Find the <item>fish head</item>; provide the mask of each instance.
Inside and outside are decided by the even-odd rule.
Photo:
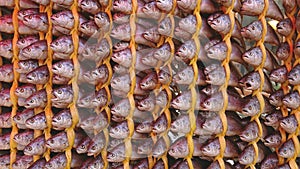
[[[253,48],[245,52],[242,56],[243,60],[248,63],[253,65],[257,65],[261,64],[262,60],[262,52],[260,48],[258,47],[254,47],[256,48]]]
[[[203,93],[207,95],[211,95],[217,92],[219,88],[218,86],[212,85],[208,85],[200,91],[204,92]]]
[[[279,22],[276,27],[279,34],[286,36],[288,36],[290,33],[292,29],[292,25],[291,20],[287,18],[288,19],[284,19]]]
[[[33,158],[34,157],[25,155],[23,156],[22,157],[17,159],[12,165],[12,169],[13,168],[15,169],[24,167],[28,168],[33,162]]]
[[[288,79],[289,83],[293,85],[297,85],[300,84],[300,69],[297,68],[296,70],[295,68],[291,70],[288,75]]]
[[[51,100],[55,101],[59,101],[60,99],[65,97],[65,95],[63,89],[59,88],[55,90],[55,88],[52,93],[52,97]]]
[[[164,132],[167,128],[167,121],[165,116],[164,114],[160,116],[155,122],[152,127],[152,131],[156,133],[160,133]]]
[[[94,19],[98,26],[103,26],[109,23],[109,19],[107,14],[104,12],[101,12],[97,13],[94,17]]]
[[[142,35],[145,39],[152,41],[156,41],[155,42],[159,40],[160,39],[160,35],[157,30],[155,27],[155,29],[153,28],[151,29],[149,29],[143,32]]]
[[[174,99],[172,100],[171,105],[173,108],[179,109],[188,108],[190,105],[191,99],[185,98],[184,95],[180,95],[178,96]]]
[[[272,134],[270,135],[265,137],[264,140],[264,144],[267,146],[272,147],[276,147],[280,145],[281,143],[282,138],[280,134]]]
[[[261,12],[263,9],[264,5],[264,1],[258,0],[246,0],[242,1],[242,6],[240,10],[242,11],[240,12],[244,12],[251,11],[255,13]]]
[[[169,72],[164,70],[160,70],[158,74],[158,81],[163,84],[167,84],[171,81],[171,77]]]
[[[111,111],[112,111],[113,114],[120,115],[127,115],[130,110],[130,104],[128,99],[123,99],[125,100],[122,100],[113,106]]]
[[[97,33],[97,31],[98,27],[96,25],[94,21],[89,21],[85,22],[81,24],[80,25],[80,30],[86,34],[88,35],[92,35],[96,33]]]
[[[25,100],[26,104],[25,107],[27,108],[31,108],[38,107],[40,105],[41,101],[37,100],[37,98],[33,97],[29,97],[29,98]]]
[[[164,91],[163,91],[159,93],[156,98],[156,103],[155,101],[156,105],[158,105],[162,106],[162,107],[166,105],[168,101],[168,97],[166,92]],[[179,103],[177,100],[177,103],[173,105],[171,102],[172,107],[173,106],[175,106]]]
[[[161,8],[159,9],[165,9],[167,10],[165,11],[169,11],[166,9],[169,9],[171,8],[173,4],[172,0],[157,0],[156,3],[157,6]]]
[[[223,107],[223,102],[220,98],[216,97],[215,98],[212,94],[212,96],[208,98],[203,102],[201,104],[201,108],[202,106],[203,110],[209,110],[218,109],[222,107]]]
[[[276,112],[272,113],[266,116],[265,119],[266,120],[265,123],[266,125],[270,125],[278,123],[281,119],[283,117],[281,112]]]
[[[154,56],[146,56],[142,58],[141,62],[146,65],[148,65],[154,67],[157,65],[158,61]]]
[[[147,77],[143,79],[140,83],[140,85],[141,89],[145,90],[149,90],[153,89],[157,86],[158,80],[157,82],[157,77],[155,74],[155,77],[151,77],[147,78]]]
[[[98,8],[98,4],[97,1],[91,0],[82,0],[79,5],[80,5],[80,7],[87,10],[95,8]]]
[[[254,152],[253,147],[247,147],[247,149],[246,147],[240,155],[238,159],[240,164],[247,165],[252,163],[253,159]]]
[[[53,23],[54,24],[60,25],[61,24],[65,24],[71,20],[74,20],[74,18],[71,11],[66,10],[64,11],[63,11],[56,13],[51,16],[51,20]]]
[[[256,99],[250,99],[248,103],[244,105],[243,109],[242,110],[242,114],[246,115],[247,116],[253,116],[259,113],[260,111],[260,105],[258,100]]]
[[[291,139],[288,140],[280,147],[278,152],[279,156],[283,157],[284,158],[289,158],[293,157],[294,153],[295,153],[295,149],[293,140]]]
[[[217,156],[219,154],[220,148],[219,142],[218,140],[214,140],[210,142],[202,147],[201,148],[202,153],[207,156]]]
[[[295,109],[298,107],[299,107],[300,99],[299,93],[296,91],[294,92],[293,92],[289,94],[286,95],[282,100],[283,104],[284,104],[288,107]]]
[[[93,102],[93,104],[97,107],[98,106],[103,107],[101,106],[106,104],[108,100],[107,95],[106,93],[102,93],[104,94],[100,94],[96,95],[92,102]]]
[[[149,133],[153,130],[152,129],[151,123],[147,122],[143,122],[143,123],[138,124],[135,129],[137,132],[142,133]]]
[[[280,67],[271,71],[270,75],[270,79],[271,81],[280,82],[285,79],[286,79],[287,74],[287,70],[285,66],[281,67]]]
[[[28,131],[26,131],[22,133],[16,134],[13,139],[19,144],[22,143],[25,145],[29,144],[34,138],[34,135],[32,131],[30,130]]]
[[[22,49],[28,46],[33,43],[38,41],[40,39],[36,36],[29,36],[22,38],[18,39],[17,44],[18,48]]]
[[[284,96],[283,90],[279,90],[275,92],[269,96],[269,100],[270,104],[275,106],[278,107],[282,106],[282,100]]]
[[[245,88],[248,90],[255,90],[259,88],[260,86],[261,81],[260,76],[258,72],[254,72],[250,74],[249,74],[246,79],[244,85],[245,83]]]
[[[225,77],[226,75],[225,76],[225,71],[223,67],[219,67],[221,68],[218,68],[206,74],[206,82],[210,84],[216,85],[220,85],[224,84]]]
[[[196,17],[193,15],[189,15],[186,17],[181,19],[178,24],[179,24],[179,27],[187,27],[185,28],[191,27],[195,27],[195,26],[197,22]]]
[[[30,155],[35,153],[36,151],[33,146],[29,144],[30,145],[27,145],[24,149],[24,154],[26,155]]]
[[[72,121],[72,117],[70,113],[71,112],[65,111],[62,112],[56,115],[52,118],[52,124],[55,125],[70,125],[71,127]]]
[[[171,51],[169,44],[164,44],[163,46],[154,51],[153,56],[158,59],[161,60],[165,61],[165,60],[169,59],[169,58],[171,54],[170,49]]]
[[[169,36],[170,34],[171,29],[172,27],[172,23],[170,19],[170,18],[167,17],[159,23],[158,28],[158,32],[162,35]]]
[[[95,98],[95,94],[93,92],[92,94],[88,94],[88,95],[83,97],[79,99],[78,104],[78,106],[83,107],[90,107],[93,99]]]
[[[241,140],[249,142],[253,140],[258,137],[257,132],[258,131],[256,131],[251,128],[246,128],[246,130],[245,130],[240,134],[240,138]]]
[[[186,132],[190,130],[190,125],[189,127],[190,122],[189,121],[189,117],[186,115],[182,115],[180,116],[176,119],[176,120],[172,122],[170,127],[171,131],[176,132]]]
[[[113,77],[111,83],[112,88],[116,88],[115,89],[127,91],[130,87],[130,80],[131,82],[129,75],[127,74],[123,76]]]
[[[289,116],[284,118],[280,120],[280,126],[284,129],[292,131],[295,131],[298,125],[298,122],[296,118],[294,117],[296,116],[291,115]]]
[[[187,139],[183,137],[184,138],[180,138],[174,143],[173,143],[169,149],[168,154],[171,155],[171,156],[176,158],[177,157],[182,157],[188,155],[189,151],[187,140]]]
[[[132,2],[129,0],[117,0],[113,1],[113,10],[120,12],[122,12],[126,14],[130,14],[132,7]]]
[[[38,68],[38,62],[33,60],[22,60],[24,61],[19,61],[18,64],[19,69],[18,67],[17,70],[19,73],[26,73],[31,71],[37,68]]]
[[[123,121],[125,122],[119,123],[119,124],[115,126],[110,129],[109,135],[114,138],[126,138],[128,136],[129,132],[128,126],[127,125],[127,121]]]
[[[129,47],[129,42],[121,41],[116,42],[113,46],[113,50],[114,52],[118,52],[125,49]]]
[[[26,24],[31,24],[36,22],[36,24],[37,22],[38,24],[41,19],[38,15],[34,14],[30,14],[23,17],[23,22]]]
[[[127,49],[123,50],[119,52],[113,54],[112,56],[112,60],[123,66],[128,67],[130,67],[131,63],[132,57],[130,49]]]
[[[10,51],[11,53],[12,49],[12,40],[11,39],[7,39],[5,40],[1,40],[0,43],[0,50],[3,51]]]
[[[118,37],[122,39],[125,37],[122,38],[121,35],[124,35],[122,36],[130,34],[131,30],[130,25],[128,24],[121,24],[123,25],[119,25],[115,27],[111,30],[111,34],[109,34],[113,37],[118,39]]]
[[[223,123],[221,122],[219,117],[212,117],[214,118],[210,118],[206,119],[202,125],[202,128],[208,131],[216,131],[217,127],[219,127],[219,124],[217,123]]]
[[[2,135],[0,138],[0,145],[4,147],[3,148],[11,147],[10,146],[10,135],[8,134],[9,135],[5,134],[7,135]]]
[[[167,146],[165,140],[161,137],[155,144],[153,147],[152,153],[153,157],[157,158],[164,154],[167,150]]]
[[[33,93],[37,91],[36,90],[35,86],[31,85],[25,85],[27,86],[23,86],[16,88],[15,93],[18,97],[27,98],[33,94]]]
[[[259,39],[261,37],[262,33],[262,23],[259,21],[255,21],[253,22],[247,26],[241,29],[241,34],[244,38],[249,39]]]
[[[49,138],[46,142],[46,147],[53,149],[64,147],[67,147],[68,145],[68,140],[67,136],[65,132],[61,132],[63,133],[60,133],[56,135],[51,138]]]
[[[190,66],[189,66],[183,70],[182,71],[177,73],[174,77],[174,81],[179,84],[187,84],[185,83],[190,84],[192,82],[194,74],[193,68]]]
[[[142,144],[138,146],[137,151],[138,154],[147,154],[152,151],[153,143],[153,141],[151,140],[145,140]]]
[[[230,27],[231,23],[228,15],[224,14],[216,13],[218,14],[213,14],[213,16],[210,16],[208,19],[208,23],[210,26],[212,28],[218,32],[226,33]]]
[[[142,110],[152,110],[155,106],[154,100],[152,99],[145,99],[141,101],[138,103],[138,108]]]

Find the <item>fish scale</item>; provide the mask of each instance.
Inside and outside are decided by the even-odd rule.
[[[268,0],[199,0],[43,0],[0,0],[1,11],[0,20],[0,78],[1,94],[0,135],[15,138],[29,130],[34,138],[21,138],[16,143],[12,138],[9,145],[3,140],[4,155],[0,157],[0,163],[7,168],[17,168],[21,165],[31,168],[146,168],[235,168],[250,167],[272,168],[276,166],[295,168],[299,167],[297,155],[300,151],[298,136],[299,112],[299,40],[299,1],[293,0],[280,1]],[[29,149],[37,150],[35,138],[44,138],[44,149],[32,157],[28,157]],[[102,135],[99,139],[87,144],[88,138],[96,138]],[[51,145],[51,140],[56,140],[55,145]],[[111,140],[117,140],[115,144],[110,144]],[[22,142],[33,146],[24,146]],[[62,144],[58,145],[59,138]]]

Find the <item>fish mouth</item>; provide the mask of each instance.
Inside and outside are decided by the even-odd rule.
[[[28,81],[32,81],[35,80],[31,77],[29,76],[25,79]]]
[[[280,25],[277,26],[277,31],[278,29],[282,30],[284,28]]]
[[[177,104],[173,102],[171,102],[171,106],[176,109],[178,108]]]

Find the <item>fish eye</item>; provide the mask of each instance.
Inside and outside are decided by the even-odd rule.
[[[50,140],[50,143],[53,144],[54,144],[54,140]]]
[[[60,115],[59,117],[57,117],[58,120],[62,120],[61,119]]]
[[[34,73],[31,75],[34,77],[36,77],[36,74]]]
[[[19,92],[22,92],[23,94],[24,90],[23,88],[19,90],[21,91]]]
[[[254,30],[255,30],[255,26],[252,26],[251,29]]]
[[[57,93],[59,94],[62,94],[62,91],[60,90],[59,89]]]
[[[58,68],[61,68],[62,66],[62,64],[58,64]]]
[[[29,52],[32,50],[29,48],[25,49]]]
[[[27,18],[32,19],[32,15],[31,15]]]
[[[28,151],[32,151],[32,147],[30,145],[28,148]]]
[[[29,123],[30,121],[30,123],[34,123],[35,120],[34,119],[30,119]]]
[[[85,145],[81,145],[81,149],[85,149],[86,148]]]
[[[22,38],[21,43],[25,43],[25,40],[23,39]]]
[[[96,148],[96,146],[92,146],[92,148],[90,149],[95,150]]]
[[[16,120],[20,120],[21,118],[18,116],[15,117]]]
[[[34,101],[32,100],[30,100],[30,103],[34,103]]]

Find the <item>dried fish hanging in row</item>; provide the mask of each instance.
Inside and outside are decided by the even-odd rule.
[[[300,28],[299,5],[296,0],[273,1],[269,0],[240,1],[194,0],[113,0],[51,0],[0,0],[1,11],[0,22],[1,39],[0,44],[1,65],[0,70],[1,91],[0,138],[0,165],[6,168],[165,168],[297,168],[299,149],[298,131],[300,98],[299,89],[299,32]]]

